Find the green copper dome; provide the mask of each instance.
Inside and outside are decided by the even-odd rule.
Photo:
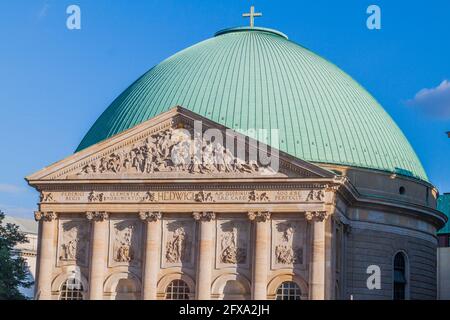
[[[450,234],[450,193],[446,193],[440,196],[439,197],[437,203],[437,209],[445,214],[449,220],[443,228],[439,230],[438,234]]]
[[[392,119],[372,96],[349,76],[334,65],[310,51],[287,39],[285,35],[275,30],[260,28],[240,28],[224,29],[214,37],[181,51],[151,69],[128,88],[108,107],[91,128],[78,147],[78,151],[135,126],[178,105],[228,127],[236,129],[279,129],[279,149],[301,159],[318,163],[328,163],[375,169],[402,174],[427,181],[426,174],[414,151],[401,131]]]

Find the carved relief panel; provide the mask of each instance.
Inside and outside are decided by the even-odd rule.
[[[249,252],[250,234],[250,224],[248,219],[217,219],[216,238],[216,268],[230,268],[239,266],[240,267],[249,267],[250,256]]]
[[[162,249],[161,253],[162,255],[161,259],[163,268],[174,267],[185,267],[192,268],[194,264],[195,236],[196,232],[195,223],[195,219],[189,218],[169,219],[163,219],[163,234]]]
[[[143,175],[173,172],[190,174],[253,174],[258,173],[266,175],[277,173],[269,166],[262,166],[257,162],[238,158],[226,147],[205,138],[198,134],[194,134],[192,130],[168,128],[167,130],[150,135],[126,147],[112,152],[97,160],[87,164],[78,171],[77,176],[83,176],[136,174]]]
[[[110,233],[109,256],[109,266],[117,266],[124,265],[137,266],[141,263],[142,249],[141,241],[142,237],[142,223],[136,219],[110,219]]]
[[[90,238],[90,225],[86,219],[80,218],[68,219],[62,218],[59,221],[58,245],[57,256],[58,266],[73,265],[84,266],[88,266],[88,258]]]
[[[307,231],[307,225],[304,220],[282,219],[272,219],[272,240],[271,253],[272,269],[291,268],[301,268],[305,266]]]

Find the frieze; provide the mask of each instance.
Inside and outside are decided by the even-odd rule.
[[[104,200],[104,193],[97,193],[93,191],[91,191],[88,195],[88,202],[103,202]]]
[[[325,192],[322,190],[214,190],[202,191],[188,190],[172,191],[104,191],[100,192],[92,191],[83,192],[79,191],[73,192],[52,192],[52,203],[237,203],[323,203]]]
[[[201,191],[194,195],[194,200],[197,202],[202,202],[200,203],[207,202],[214,202],[214,200],[211,192],[207,192]]]
[[[55,202],[54,197],[53,199],[53,194],[50,192],[42,192],[40,195],[40,202],[44,203],[48,203]]]
[[[250,191],[249,195],[248,196],[248,201],[251,202],[267,202],[269,201],[269,197],[267,193],[268,192],[264,192]]]
[[[307,202],[312,201],[321,201],[324,199],[325,195],[326,194],[322,191],[324,190],[311,190],[308,194],[306,200]]]
[[[230,150],[219,143],[212,142],[198,135],[191,139],[191,133],[185,129],[176,129],[171,128],[151,135],[129,146],[112,152],[83,166],[77,174],[78,177],[94,177],[100,175],[116,175],[131,174],[148,175],[156,173],[181,172],[189,174],[212,174],[216,173],[227,174],[253,174],[257,173],[265,175],[276,173],[270,166],[262,166],[256,161],[246,161],[234,156]]]
[[[144,196],[141,200],[141,202],[154,202],[156,201],[155,196],[155,194],[153,192],[149,191],[147,191]]]

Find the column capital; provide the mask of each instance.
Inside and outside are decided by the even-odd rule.
[[[101,222],[108,219],[109,217],[109,213],[105,212],[96,212],[88,211],[90,212],[86,212],[86,217],[89,221],[100,222]]]
[[[209,222],[213,220],[215,220],[216,216],[214,212],[193,212],[193,218],[197,221],[204,221]]]
[[[251,221],[261,222],[265,222],[271,218],[271,213],[267,211],[262,211],[260,212],[248,212],[248,216]]]
[[[310,212],[306,212],[305,215],[306,220],[311,221],[315,221],[322,222],[328,219],[329,215],[330,216],[328,212],[326,211],[308,211]]]
[[[154,222],[158,221],[162,219],[162,213],[160,212],[150,212],[142,211],[138,213],[140,218],[143,222]]]
[[[47,212],[35,211],[34,214],[35,220],[38,221],[42,220],[43,221],[52,221],[56,219],[57,218],[57,214],[54,212]]]

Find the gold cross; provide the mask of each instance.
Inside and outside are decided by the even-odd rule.
[[[254,26],[254,18],[257,17],[262,17],[262,13],[255,13],[255,7],[253,6],[251,6],[250,11],[250,13],[245,13],[244,12],[243,17],[249,17],[250,19],[250,27],[253,28]]]

